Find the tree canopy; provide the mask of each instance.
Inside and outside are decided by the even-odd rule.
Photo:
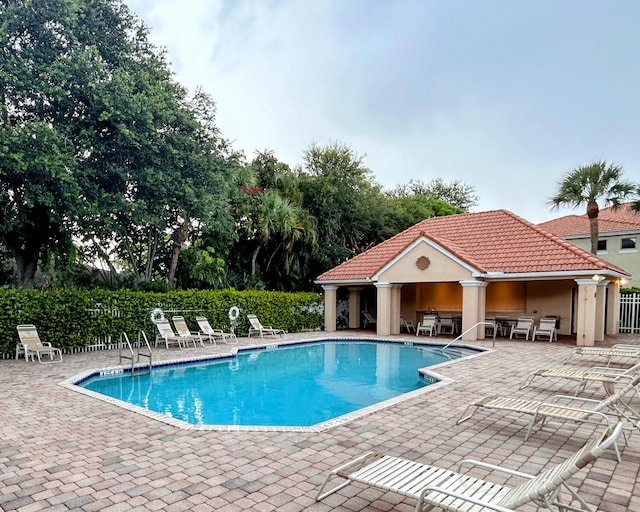
[[[319,274],[425,218],[467,211],[478,203],[472,188],[456,180],[413,181],[385,192],[361,157],[345,143],[312,144],[304,151],[301,164],[292,168],[268,150],[257,152],[251,161],[231,147],[217,126],[215,101],[201,89],[191,93],[175,81],[163,50],[150,43],[147,27],[119,0],[0,0],[0,255],[3,281],[14,279],[6,258],[12,258],[16,286],[35,287],[37,270],[46,275],[48,285],[88,286],[261,288],[308,291]]]

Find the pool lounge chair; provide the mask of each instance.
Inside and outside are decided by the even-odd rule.
[[[595,357],[605,357],[607,366],[613,358],[627,358],[640,359],[640,345],[624,344],[617,344],[610,347],[578,347],[572,350],[565,360],[566,364],[573,356],[577,355]]]
[[[417,500],[415,512],[436,508],[453,512],[465,512],[485,510],[493,510],[499,512],[512,512],[527,504],[551,510],[567,510],[595,512],[595,507],[590,506],[576,491],[568,485],[568,481],[582,469],[597,459],[606,449],[615,444],[622,431],[620,423],[596,436],[563,462],[549,468],[536,475],[532,475],[471,459],[462,460],[453,471],[401,458],[369,452],[346,464],[331,470],[318,491],[316,501],[322,500],[352,482],[356,482]],[[498,477],[500,481],[514,476],[525,480],[522,484],[512,487],[473,476],[466,468],[478,467],[484,476],[489,471],[506,475]],[[333,477],[346,479],[329,490],[323,491]],[[560,503],[562,490],[568,491],[570,499]]]
[[[207,318],[203,316],[198,316],[200,317],[196,317],[196,321],[199,327],[201,335],[208,337],[209,341],[215,345],[217,340],[221,340],[228,344],[231,343],[237,343],[238,341],[235,333],[230,333],[226,332],[221,329],[216,329],[212,328]]]
[[[286,331],[280,329],[276,329],[270,326],[263,326],[255,314],[248,314],[247,317],[250,323],[248,337],[250,337],[254,334],[258,333],[262,339],[265,334],[275,336],[286,336]]]
[[[198,343],[202,346],[204,346],[203,340],[200,331],[191,331],[188,326],[183,316],[176,315],[172,317],[172,321],[175,328],[175,331],[178,336],[184,338],[193,338],[194,343]]]
[[[22,324],[17,326],[18,333],[20,342],[16,346],[16,360],[21,353],[24,354],[26,362],[30,359],[34,362],[36,356],[41,364],[49,363],[62,362],[62,353],[61,349],[54,347],[48,342],[42,342],[39,337],[36,327],[32,324]],[[48,355],[50,360],[46,361],[42,361],[42,355]]]
[[[377,323],[377,319],[367,311],[363,311],[363,312],[364,319],[363,328],[367,328],[367,325],[371,324],[372,325],[376,325]]]
[[[634,374],[640,372],[640,361],[638,363],[628,368],[594,367],[585,370],[562,367],[558,368],[542,369],[536,370],[527,376],[520,387],[521,390],[531,384],[536,377],[572,380],[577,382],[576,395],[584,390],[587,384],[594,382],[598,382],[602,384],[607,394],[610,395],[614,393],[614,385],[627,378],[633,378]]]
[[[155,324],[158,331],[155,341],[155,347],[157,347],[159,343],[163,343],[168,350],[170,344],[176,345],[181,349],[192,348],[196,348],[195,338],[191,336],[183,337],[174,332],[168,320],[164,319],[162,320],[157,320]],[[193,344],[193,347],[188,346]]]
[[[525,440],[529,438],[535,424],[539,423],[542,429],[547,419],[571,421],[582,423],[609,423],[609,416],[615,416],[617,421],[630,423],[624,427],[629,430],[640,429],[640,414],[629,405],[631,391],[636,397],[640,396],[640,375],[636,374],[630,381],[613,394],[602,400],[588,399],[574,396],[556,395],[545,401],[492,395],[483,397],[471,403],[464,409],[456,423],[459,424],[469,419],[480,409],[514,412],[531,416]],[[560,404],[561,401],[579,403],[582,407]],[[472,413],[467,412],[473,407]]]

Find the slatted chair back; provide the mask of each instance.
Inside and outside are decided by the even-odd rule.
[[[555,494],[561,486],[565,484],[573,475],[594,461],[608,448],[615,444],[622,431],[622,423],[618,422],[613,428],[607,430],[599,437],[595,438],[562,463],[542,472],[530,480],[512,489],[501,498],[498,505],[508,508],[514,508],[533,502],[546,508],[548,501],[554,501]]]

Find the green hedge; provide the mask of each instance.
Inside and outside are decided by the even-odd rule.
[[[184,316],[189,326],[196,331],[195,316],[206,316],[213,327],[228,329],[230,325],[228,314],[233,305],[241,309],[236,328],[237,335],[246,335],[248,331],[247,313],[255,313],[263,324],[291,332],[297,332],[322,328],[323,322],[322,310],[323,298],[321,294],[223,290],[219,291],[180,291],[161,293],[97,290],[89,291],[67,290],[26,290],[10,289],[0,291],[0,354],[14,354],[18,339],[16,326],[20,324],[35,324],[41,339],[67,351],[95,344],[97,339],[104,340],[110,336],[115,344],[124,330],[134,342],[139,331],[144,330],[151,341],[156,336],[155,328],[151,320],[151,312],[156,308],[164,309],[167,319],[176,313]]]

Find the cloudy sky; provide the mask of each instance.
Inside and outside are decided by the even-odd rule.
[[[622,166],[627,179],[640,182],[640,2],[634,0],[183,0],[127,0],[128,5],[150,28],[152,42],[167,49],[176,80],[192,91],[201,86],[217,103],[219,128],[250,160],[256,150],[274,150],[276,157],[294,167],[302,163],[302,153],[314,142],[321,145],[336,141],[349,145],[385,188],[413,180],[427,181],[439,177],[448,182],[458,180],[473,187],[479,198],[478,211],[505,208],[535,223],[582,210],[549,211],[547,202],[564,173],[580,165],[602,159]]]

